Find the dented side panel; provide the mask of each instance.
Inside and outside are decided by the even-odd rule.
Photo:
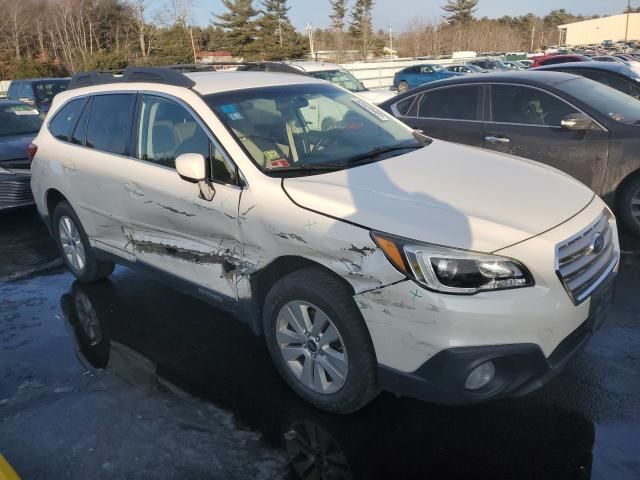
[[[289,199],[281,188],[280,179],[266,177],[261,181],[255,181],[243,191],[239,212],[240,234],[244,249],[245,273],[238,276],[240,298],[251,297],[250,274],[265,267],[280,257],[287,256],[299,256],[323,265],[348,281],[356,292],[373,290],[403,279],[403,275],[396,271],[372,240],[368,230],[298,207]]]

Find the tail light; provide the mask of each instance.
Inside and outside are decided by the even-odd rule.
[[[33,161],[38,149],[37,145],[30,143],[27,148],[28,157],[29,161]]]

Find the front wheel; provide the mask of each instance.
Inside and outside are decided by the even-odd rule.
[[[618,197],[618,213],[626,227],[635,235],[640,237],[640,177],[636,177],[625,183],[622,188]]]
[[[398,89],[400,93],[404,93],[408,91],[409,90],[409,86],[408,82],[403,80],[399,84]]]
[[[377,395],[376,376],[377,363],[372,343],[365,323],[347,288],[336,278],[319,268],[307,268],[292,273],[279,280],[272,288],[266,298],[263,321],[267,346],[278,371],[291,388],[301,397],[318,408],[335,413],[350,413],[363,407]]]
[[[67,266],[77,279],[83,282],[93,282],[108,277],[113,271],[116,264],[97,259],[79,220],[74,210],[67,202],[63,201],[56,206],[53,217],[53,231],[57,245]]]

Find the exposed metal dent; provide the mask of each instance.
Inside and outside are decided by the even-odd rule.
[[[146,204],[154,204],[164,209],[172,212],[178,214],[183,215],[188,217],[192,217],[197,216],[194,214],[178,210],[172,207],[168,206],[166,206],[157,202],[149,200],[144,202]]]

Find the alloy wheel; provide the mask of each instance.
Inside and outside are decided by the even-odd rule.
[[[348,357],[344,342],[336,326],[329,316],[316,306],[304,301],[290,301],[282,307],[277,317],[276,338],[281,355],[293,375],[306,387],[318,393],[325,394],[332,394],[341,389],[345,383],[348,372]]]
[[[86,255],[83,243],[81,238],[79,229],[71,218],[65,215],[60,218],[58,228],[59,226],[59,234],[62,247],[65,256],[70,265],[77,271],[82,271],[86,263]]]

